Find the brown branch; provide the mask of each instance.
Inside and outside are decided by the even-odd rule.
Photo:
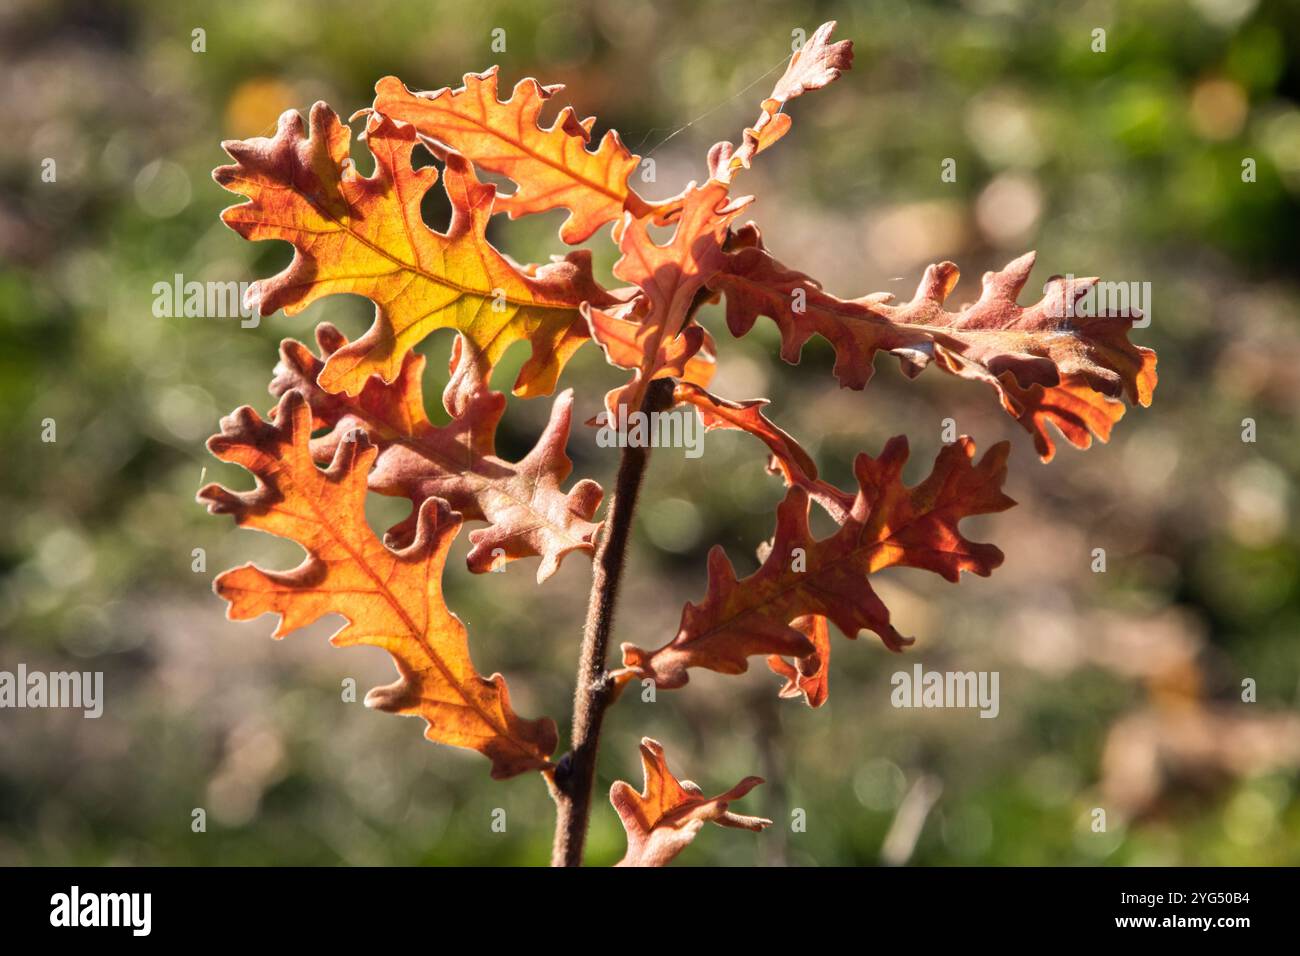
[[[599,738],[605,712],[617,693],[605,666],[619,584],[622,576],[636,503],[649,458],[649,447],[624,447],[603,533],[594,556],[593,580],[578,667],[570,752],[563,756],[550,780],[552,795],[557,805],[557,821],[552,860],[552,866],[581,866],[590,812]],[[665,378],[649,383],[641,410],[648,413],[663,411],[672,405],[673,381]]]

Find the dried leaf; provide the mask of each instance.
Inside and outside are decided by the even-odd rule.
[[[498,99],[498,67],[493,67],[481,74],[466,74],[463,88],[414,93],[393,76],[383,78],[376,86],[375,111],[413,125],[420,133],[455,149],[481,168],[509,177],[517,186],[515,193],[497,199],[496,210],[513,218],[563,207],[571,213],[559,231],[562,240],[573,245],[585,241],[602,225],[618,219],[626,208],[637,216],[647,215],[652,207],[628,187],[628,179],[640,159],[629,152],[614,130],[607,131],[594,152],[589,149],[594,117],[580,121],[571,107],[565,107],[549,128],[540,127],[539,116],[548,99],[563,89],[562,85],[543,86],[533,79],[521,79],[506,102]]]
[[[805,342],[815,333],[830,341],[836,352],[835,374],[842,386],[861,389],[872,376],[875,353],[884,350],[897,356],[909,377],[917,374],[932,362],[951,374],[983,382],[994,388],[1006,410],[1030,432],[1044,461],[1052,457],[1053,445],[1043,426],[1050,419],[1077,446],[1088,447],[1090,430],[1104,441],[1123,411],[1104,401],[1124,396],[1131,402],[1149,406],[1156,383],[1155,352],[1130,344],[1127,332],[1137,316],[1077,316],[1070,312],[1098,279],[1050,280],[1041,300],[1026,308],[1016,304],[1035,260],[1031,252],[996,272],[985,273],[981,298],[954,314],[942,306],[958,280],[958,268],[950,262],[929,266],[911,302],[895,305],[887,293],[847,301],[825,293],[814,279],[781,265],[763,249],[757,230],[747,226],[732,237],[727,268],[709,283],[726,296],[728,326],[735,336],[745,335],[760,315],[772,317],[781,332],[783,359],[797,364]]]
[[[729,142],[718,143],[709,152],[709,165],[712,177],[722,182],[729,182],[737,169],[750,167],[753,157],[768,148],[787,133],[791,124],[789,116],[782,111],[788,102],[805,93],[827,86],[852,66],[853,56],[852,41],[828,42],[837,22],[831,21],[822,24],[794,55],[770,96],[761,104],[761,113],[754,126],[745,130],[741,147],[737,149]]]
[[[281,618],[272,636],[279,638],[334,612],[348,621],[330,640],[336,646],[367,644],[388,650],[400,675],[396,683],[372,689],[365,698],[367,706],[393,713],[424,717],[429,740],[478,750],[492,761],[492,776],[499,779],[546,767],[557,742],[556,726],[551,719],[525,720],[513,713],[503,676],[480,677],[471,663],[465,627],[444,603],[440,582],[448,551],[462,521],[440,499],[430,498],[421,505],[412,542],[396,552],[379,541],[367,525],[364,510],[368,476],[378,452],[362,432],[339,444],[330,467],[322,472],[313,461],[309,445],[313,417],[305,399],[294,390],[282,396],[272,423],[264,421],[246,406],[222,420],[222,432],[208,441],[209,450],[221,460],[241,465],[257,477],[256,489],[238,493],[211,483],[197,495],[213,514],[232,514],[239,526],[257,529],[299,543],[308,553],[301,565],[289,571],[267,571],[249,564],[224,572],[215,579],[214,592],[229,602],[228,618],[243,621],[271,612]]]
[[[377,165],[373,177],[360,176],[349,154],[350,131],[323,102],[311,109],[311,138],[305,136],[301,116],[292,110],[281,116],[275,137],[223,143],[236,163],[214,170],[215,181],[250,201],[224,210],[222,220],[248,240],[281,239],[295,245],[295,256],[286,270],[249,288],[249,297],[266,316],[282,307],[292,316],[323,295],[355,292],[376,302],[375,322],[365,335],[332,355],[318,382],[324,390],[358,395],[372,373],[392,382],[410,350],[436,328],[455,328],[467,337],[484,363],[484,378],[509,345],[522,340],[532,344],[532,354],[515,383],[515,393],[527,396],[550,393],[573,346],[573,329],[586,336],[577,308],[583,301],[602,306],[617,302],[594,282],[588,252],[579,251],[527,274],[498,253],[484,237],[494,203],[495,187],[478,181],[469,162],[454,151],[445,155],[444,185],[453,209],[447,234],[431,231],[420,216],[421,199],[439,175],[434,167],[411,168],[416,129],[374,113],[367,115],[366,138]]]
[[[869,575],[889,566],[905,566],[930,570],[955,583],[962,570],[986,576],[1003,561],[996,546],[971,542],[957,530],[961,518],[1002,511],[1015,503],[1000,490],[1006,476],[1007,442],[996,444],[974,465],[975,444],[965,437],[941,450],[930,477],[910,489],[900,479],[909,452],[905,437],[891,438],[877,460],[861,453],[854,463],[859,489],[848,518],[832,536],[814,541],[808,525],[809,495],[800,487],[792,487],[778,508],[775,537],[756,573],[739,581],[724,550],[717,546],[710,552],[707,594],[701,604],[687,604],[675,639],[651,653],[629,644],[623,644],[624,672],[619,679],[652,677],[660,688],[677,688],[687,683],[689,667],[702,667],[730,675],[747,671],[747,657],[758,654],[802,658],[816,650],[811,640],[790,624],[808,614],[824,615],[851,639],[862,629],[873,630],[892,651],[912,642],[894,630],[888,610],[870,587]]]
[[[303,393],[313,410],[313,428],[330,430],[311,442],[313,458],[321,464],[330,462],[340,442],[359,427],[381,451],[368,481],[371,490],[412,500],[412,516],[391,530],[386,543],[400,548],[412,538],[421,504],[429,497],[443,498],[468,521],[486,521],[489,527],[472,530],[467,561],[470,570],[481,574],[518,558],[540,556],[537,581],[548,579],[569,552],[592,553],[598,524],[592,521],[604,493],[596,482],[584,479],[566,493],[561,487],[573,469],[566,451],[572,412],[573,392],[565,391],[555,399],[549,423],[531,452],[515,464],[496,456],[495,434],[506,405],[505,395],[490,390],[477,374],[478,364],[465,358],[458,338],[447,402],[452,421],[438,428],[427,419],[421,386],[425,358],[409,352],[391,385],[372,375],[358,396],[332,395],[314,384],[329,357],[347,346],[347,339],[330,324],[321,324],[315,332],[320,358],[296,340],[284,339],[271,391],[277,397],[294,388]]]
[[[827,618],[820,615],[808,615],[791,622],[792,627],[807,636],[813,645],[815,651],[807,656],[790,660],[774,655],[768,656],[768,666],[776,674],[784,678],[787,683],[778,691],[779,697],[789,699],[802,697],[811,708],[822,707],[829,695],[829,663],[831,648]]]
[[[773,822],[762,818],[743,816],[728,811],[729,803],[742,797],[763,781],[760,777],[749,776],[725,793],[712,798],[706,798],[699,787],[689,781],[678,781],[668,768],[662,745],[646,736],[640,745],[645,784],[643,792],[639,793],[628,782],[616,781],[611,787],[610,800],[619,815],[627,834],[628,850],[618,866],[665,866],[691,842],[707,821],[723,827],[760,831]]]

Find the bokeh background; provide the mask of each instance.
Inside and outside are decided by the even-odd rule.
[[[1034,247],[1040,254],[1031,289],[1056,272],[1153,283],[1152,324],[1132,337],[1161,355],[1155,406],[1129,412],[1110,443],[1043,463],[985,389],[930,372],[911,383],[885,358],[865,393],[837,388],[826,342],[810,342],[800,366],[782,364],[769,320],[738,342],[713,306],[701,314],[721,345],[720,393],[774,399],[773,418],[805,442],[831,479],[848,486],[852,456],[902,432],[912,440],[911,481],[928,472],[947,416],[982,447],[1010,437],[1012,511],[966,525],[1007,553],[994,577],[951,585],[918,571],[882,573],[877,587],[916,646],[898,658],[870,638],[835,641],[829,703],[819,711],[775,697],[779,682],[759,661],[740,679],[697,672],[688,687],[647,704],[631,693],[610,713],[597,786],[641,778],[635,743],[644,733],[665,742],[674,770],[714,793],[752,772],[769,780],[736,808],[778,821],[762,836],[708,828],[682,859],[694,864],[1279,864],[1300,862],[1300,557],[1296,495],[1300,336],[1295,248],[1300,182],[1300,6],[1280,0],[771,3],[300,2],[296,0],[130,3],[5,0],[0,6],[0,93],[7,123],[0,150],[0,669],[103,670],[108,701],[99,721],[62,711],[0,711],[0,864],[538,864],[548,860],[554,811],[539,779],[490,782],[482,757],[425,743],[419,725],[340,700],[345,677],[365,688],[392,678],[383,651],[328,647],[335,621],[273,643],[271,618],[232,625],[209,587],[215,572],[250,559],[291,567],[298,549],[209,516],[192,498],[203,480],[248,483],[202,448],[221,415],[244,403],[264,410],[277,341],[329,319],[354,336],[369,324],[370,304],[344,295],[246,330],[234,320],[154,317],[152,285],[161,280],[255,280],[288,262],[284,243],[246,244],[216,219],[230,198],[209,179],[223,140],[270,133],[279,112],[325,99],[345,116],[369,103],[375,79],[394,72],[415,89],[436,89],[497,61],[506,85],[528,75],[569,86],[562,98],[657,161],[653,199],[703,176],[707,146],[740,135],[789,51],[791,32],[834,17],[857,48],[856,67],[836,85],[793,104],[794,131],[741,182],[774,253],[846,297],[887,290],[908,297],[926,263],[951,258],[965,270],[955,301],[974,299],[980,274]],[[674,633],[682,603],[703,594],[706,550],[720,542],[745,574],[783,491],[746,435],[712,434],[701,459],[655,454],[615,638],[655,647]],[[478,578],[464,570],[462,539],[448,568],[448,603],[467,622],[479,670],[505,672],[522,715],[553,714],[565,732],[590,565],[576,557],[540,589],[530,560]],[[1001,715],[891,709],[890,675],[919,661],[928,669],[1000,671]],[[492,240],[522,262],[559,252],[559,213],[493,225]],[[565,372],[585,420],[620,376],[588,346]],[[500,439],[508,458],[527,450],[547,417],[548,400],[511,403]],[[568,446],[579,475],[610,485],[616,461],[581,427]],[[588,861],[609,864],[623,851],[618,819],[602,799],[594,815]],[[450,334],[428,340],[430,398],[441,390]],[[591,244],[603,275],[615,258],[603,230]],[[939,180],[944,158],[957,160],[957,182]],[[1093,548],[1107,550],[1107,572],[1091,572]],[[191,832],[191,811],[207,810],[207,832]],[[43,419],[57,420],[57,442],[40,441]],[[43,159],[57,160],[57,182],[41,181]],[[505,29],[506,52],[490,51],[492,29]],[[403,509],[378,501],[377,526]],[[1257,682],[1257,702],[1241,702],[1244,679]],[[1257,181],[1242,182],[1242,159],[1255,160]],[[1106,833],[1091,829],[1096,807],[1107,809]]]

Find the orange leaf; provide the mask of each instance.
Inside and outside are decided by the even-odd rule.
[[[820,615],[808,615],[791,622],[791,626],[807,636],[814,646],[814,652],[806,656],[789,661],[777,655],[768,656],[768,666],[776,674],[784,678],[787,683],[778,691],[781,698],[797,698],[801,696],[810,707],[817,708],[825,704],[829,691],[829,663],[831,648],[827,618]]]
[[[391,550],[376,538],[364,518],[367,477],[378,453],[362,432],[339,444],[328,470],[318,469],[308,449],[313,415],[299,392],[289,390],[281,399],[271,423],[246,406],[222,420],[222,433],[209,439],[208,447],[220,460],[241,465],[258,479],[255,490],[237,493],[211,483],[197,494],[213,514],[233,514],[237,524],[295,541],[308,553],[297,569],[270,572],[249,564],[221,573],[213,583],[216,593],[229,602],[228,615],[231,620],[251,620],[266,612],[280,615],[273,637],[280,638],[331,613],[342,614],[348,622],[330,638],[334,646],[370,645],[386,649],[396,662],[398,681],[369,691],[366,706],[394,713],[424,717],[429,740],[478,750],[492,761],[492,777],[503,778],[547,766],[557,742],[556,724],[551,719],[525,720],[513,713],[503,676],[480,677],[471,663],[465,627],[444,603],[440,580],[448,552],[462,519],[437,498],[422,503],[411,543],[401,550]]]
[[[626,207],[640,217],[652,208],[628,187],[628,179],[640,159],[629,152],[613,129],[607,132],[594,152],[588,149],[594,117],[581,122],[570,106],[564,108],[549,128],[541,128],[538,119],[547,99],[563,89],[562,85],[543,86],[533,79],[521,79],[506,102],[498,99],[498,68],[494,66],[481,74],[465,74],[463,88],[414,93],[393,76],[382,78],[376,86],[375,111],[414,125],[419,132],[460,152],[479,167],[509,177],[518,187],[512,195],[499,197],[496,210],[513,218],[563,207],[570,212],[559,233],[565,243],[582,243],[604,224],[620,217]]]
[[[1089,448],[1094,435],[1103,442],[1108,441],[1114,426],[1124,415],[1126,407],[1123,402],[1109,399],[1089,387],[1085,381],[1073,376],[1064,376],[1059,386],[1047,388],[1037,384],[1023,390],[1016,382],[1013,373],[1005,372],[998,378],[998,388],[1004,408],[1033,436],[1035,447],[1043,462],[1054,458],[1055,446],[1045,424],[1050,421],[1070,443],[1081,449]],[[1154,364],[1154,353],[1150,360]]]
[[[691,324],[674,338],[660,340],[656,351],[650,355],[645,354],[646,340],[653,330],[653,324],[647,320],[647,299],[638,297],[624,307],[608,310],[595,310],[584,304],[581,310],[587,320],[591,337],[603,350],[609,363],[620,368],[635,370],[634,382],[610,393],[615,396],[614,405],[625,404],[634,412],[638,407],[644,391],[638,387],[645,377],[642,366],[652,370],[649,378],[688,377],[702,373],[710,377],[717,362],[701,356],[706,345],[712,346],[711,336],[702,326]]]
[[[905,437],[890,439],[878,459],[860,453],[854,464],[859,488],[848,518],[837,532],[825,539],[813,540],[808,523],[809,495],[802,487],[792,487],[778,508],[775,538],[762,554],[762,566],[741,582],[721,546],[710,551],[707,594],[700,604],[687,604],[675,639],[652,653],[624,643],[624,668],[635,678],[652,677],[661,688],[678,688],[688,681],[687,668],[702,667],[730,675],[747,671],[747,657],[758,654],[803,658],[816,650],[810,638],[790,624],[809,613],[828,617],[846,636],[855,637],[862,628],[874,631],[892,651],[912,643],[892,627],[889,612],[870,586],[869,575],[889,566],[906,566],[930,570],[953,582],[962,570],[985,576],[1002,563],[1002,554],[995,546],[970,542],[957,529],[961,518],[1005,510],[1015,503],[1000,490],[1006,476],[1007,442],[998,443],[974,465],[975,444],[965,437],[941,450],[930,477],[910,489],[900,479],[909,452]]]
[[[758,777],[747,777],[725,793],[711,798],[705,798],[699,787],[689,781],[678,781],[668,768],[662,745],[646,736],[640,745],[645,784],[643,792],[639,793],[628,782],[616,781],[611,787],[610,800],[619,815],[627,835],[629,850],[617,866],[665,866],[691,842],[707,821],[725,827],[759,831],[772,824],[771,820],[734,814],[728,810],[729,803],[742,797],[764,780]]]
[[[414,507],[409,518],[391,530],[386,542],[400,547],[411,539],[421,503],[430,496],[444,499],[467,520],[487,522],[488,527],[472,530],[467,564],[472,572],[494,571],[503,562],[531,556],[542,557],[537,573],[539,584],[555,572],[564,556],[574,551],[592,553],[598,524],[591,521],[603,495],[598,483],[584,478],[566,494],[560,488],[573,469],[566,452],[572,411],[572,391],[562,392],[555,401],[550,421],[532,451],[516,464],[496,456],[495,434],[505,408],[505,395],[492,391],[476,376],[477,364],[462,357],[459,337],[453,360],[453,386],[448,393],[452,422],[440,428],[429,423],[420,386],[426,359],[409,352],[397,377],[390,385],[373,375],[358,396],[331,395],[314,384],[328,357],[347,345],[347,339],[327,322],[316,329],[320,358],[294,339],[284,339],[271,392],[277,397],[294,388],[307,397],[314,414],[313,428],[330,430],[310,443],[315,461],[328,464],[340,443],[356,428],[362,428],[381,452],[368,481],[372,491],[411,499]],[[463,364],[469,371],[457,375]]]
[[[1156,383],[1155,352],[1130,344],[1127,332],[1137,316],[1071,316],[1072,307],[1098,279],[1050,280],[1041,300],[1025,308],[1015,302],[1035,262],[1031,252],[998,271],[985,274],[980,299],[955,313],[942,307],[958,280],[958,268],[949,261],[928,267],[913,299],[897,306],[886,293],[846,301],[824,292],[814,279],[781,265],[764,250],[757,230],[748,225],[732,236],[727,267],[709,285],[725,294],[728,326],[734,335],[745,335],[761,314],[775,319],[781,334],[783,359],[797,364],[805,342],[815,333],[830,341],[836,352],[835,374],[843,386],[860,390],[871,377],[875,353],[886,350],[899,358],[907,375],[915,376],[932,362],[950,374],[986,383],[996,391],[1004,407],[1030,432],[1044,461],[1052,457],[1053,447],[1042,426],[1051,419],[1072,443],[1087,448],[1089,428],[1104,440],[1122,413],[1104,400],[1124,396],[1134,404],[1149,405]]]
[[[489,245],[484,233],[494,205],[495,187],[478,181],[468,160],[452,151],[445,154],[444,185],[453,210],[446,235],[427,228],[420,214],[421,201],[438,176],[435,167],[411,168],[416,129],[370,112],[365,135],[377,166],[373,177],[361,176],[348,154],[350,131],[324,103],[317,103],[311,111],[309,139],[296,111],[283,114],[275,137],[223,143],[236,163],[214,170],[215,181],[250,201],[224,210],[222,218],[231,228],[250,240],[281,239],[295,245],[294,259],[282,273],[252,285],[248,296],[265,316],[282,307],[292,316],[326,294],[357,293],[376,302],[375,322],[365,335],[332,355],[319,380],[325,390],[358,395],[372,373],[392,382],[410,350],[436,328],[455,328],[467,337],[484,363],[484,376],[515,341],[530,341],[533,350],[514,387],[517,394],[531,396],[550,392],[573,346],[571,329],[585,335],[576,307],[585,300],[601,306],[615,302],[592,278],[589,253],[578,251],[527,275]]]
[[[610,363],[634,371],[631,382],[606,394],[605,408],[612,421],[617,419],[620,404],[632,412],[640,408],[647,385],[656,378],[685,375],[687,367],[707,341],[703,331],[687,325],[709,279],[727,262],[722,248],[730,223],[751,200],[728,200],[726,186],[712,181],[699,188],[692,184],[686,189],[672,239],[665,245],[656,244],[648,232],[653,219],[626,216],[615,232],[622,255],[612,270],[618,278],[634,284],[640,291],[637,297],[616,311],[587,310],[592,338],[603,348]]]

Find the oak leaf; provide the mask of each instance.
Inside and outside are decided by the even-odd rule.
[[[712,177],[722,182],[729,182],[737,169],[750,168],[754,156],[768,148],[787,133],[791,125],[790,116],[782,111],[788,102],[805,93],[827,86],[853,65],[852,41],[829,42],[837,21],[828,21],[820,26],[793,55],[785,71],[769,96],[761,105],[761,113],[754,126],[744,130],[741,147],[737,148],[730,142],[720,142],[711,148],[708,159]]]
[[[1003,406],[1033,438],[1036,450],[1043,461],[1050,461],[1055,455],[1055,445],[1045,424],[1049,422],[1073,445],[1081,449],[1089,449],[1094,435],[1103,442],[1108,441],[1114,426],[1125,414],[1126,406],[1123,402],[1109,399],[1089,386],[1086,381],[1076,376],[1062,376],[1060,385],[1051,388],[1035,384],[1026,389],[1019,386],[1013,374],[1005,371],[998,378],[998,393]],[[1154,365],[1154,352],[1151,360]]]
[[[735,814],[728,809],[730,802],[739,799],[764,780],[751,775],[723,794],[710,798],[705,797],[699,787],[689,781],[678,781],[669,770],[662,745],[646,736],[640,746],[645,783],[643,792],[639,793],[629,783],[617,781],[611,786],[610,799],[622,822],[627,835],[628,851],[618,866],[665,866],[691,842],[706,822],[712,822],[719,826],[757,831],[771,825],[772,820]]]
[[[618,680],[653,678],[660,688],[677,688],[688,682],[687,668],[702,667],[731,675],[747,671],[747,657],[758,654],[802,658],[817,650],[808,636],[791,626],[796,619],[812,614],[825,616],[852,639],[864,628],[877,633],[888,648],[896,651],[913,642],[894,629],[888,610],[869,584],[869,575],[887,567],[904,566],[930,570],[955,583],[961,570],[985,576],[1002,563],[1002,552],[992,545],[971,542],[957,530],[961,518],[1005,510],[1015,503],[1002,492],[1009,446],[1005,441],[994,446],[974,465],[975,444],[965,436],[942,450],[929,477],[915,487],[905,487],[900,476],[909,453],[906,438],[896,437],[887,442],[878,459],[860,453],[853,466],[859,488],[848,517],[833,535],[816,541],[809,528],[809,495],[802,487],[791,487],[778,509],[774,540],[761,552],[762,564],[756,572],[740,581],[723,549],[716,545],[708,556],[708,588],[703,602],[686,606],[675,639],[653,652],[623,644],[623,670]]]
[[[232,514],[237,524],[293,540],[308,552],[300,566],[288,571],[268,571],[249,564],[219,574],[213,590],[228,602],[228,618],[243,621],[274,612],[280,619],[272,637],[281,638],[333,612],[345,616],[347,623],[330,638],[334,646],[371,645],[385,649],[393,657],[399,676],[395,683],[370,690],[365,699],[367,706],[393,713],[423,717],[429,740],[477,750],[490,759],[495,779],[547,767],[558,738],[552,719],[525,720],[513,712],[503,676],[480,677],[471,663],[465,626],[445,605],[440,581],[449,548],[461,526],[461,518],[437,497],[422,502],[410,545],[395,551],[378,540],[367,524],[364,510],[368,475],[378,452],[362,431],[339,443],[328,470],[317,468],[309,447],[313,416],[305,399],[295,390],[283,395],[270,423],[246,406],[222,420],[222,432],[208,440],[209,450],[221,460],[243,466],[256,477],[256,489],[239,493],[211,483],[197,494],[213,514]]]
[[[568,244],[582,243],[602,225],[620,218],[626,209],[641,217],[653,208],[628,186],[628,179],[640,160],[623,145],[616,131],[608,130],[594,151],[589,149],[594,117],[580,121],[571,107],[565,107],[549,128],[540,127],[539,116],[548,99],[563,89],[562,85],[543,86],[533,79],[520,80],[504,103],[498,96],[498,68],[494,66],[481,74],[466,74],[462,88],[413,93],[397,77],[389,76],[377,82],[374,110],[413,125],[421,134],[449,146],[483,169],[509,177],[518,187],[513,194],[498,197],[495,211],[507,213],[511,219],[563,207],[570,212],[559,233]]]
[[[585,309],[592,338],[601,346],[611,364],[634,371],[631,382],[606,394],[605,409],[611,420],[617,420],[620,405],[631,411],[640,410],[648,384],[656,378],[692,376],[686,371],[708,340],[702,328],[692,324],[692,313],[707,295],[706,284],[726,262],[723,246],[731,223],[751,199],[730,200],[725,185],[711,181],[700,187],[691,184],[685,191],[671,240],[660,246],[648,232],[654,218],[626,215],[615,231],[622,255],[612,269],[617,278],[633,284],[640,292],[617,310]]]
[[[781,698],[789,699],[802,697],[811,708],[818,708],[824,704],[829,695],[829,666],[831,645],[827,619],[820,615],[808,615],[791,622],[791,626],[808,637],[814,648],[813,652],[803,657],[788,660],[778,655],[769,655],[767,662],[771,671],[787,680],[778,693]]]
[[[435,427],[427,417],[421,386],[425,358],[409,352],[392,384],[372,375],[358,396],[329,394],[314,383],[330,356],[347,345],[347,337],[326,322],[315,330],[319,357],[294,339],[283,340],[271,392],[277,397],[295,388],[307,398],[313,413],[313,429],[329,429],[310,443],[315,461],[328,464],[339,445],[357,428],[363,429],[380,452],[368,482],[371,490],[412,500],[412,515],[389,532],[385,542],[399,547],[409,542],[421,504],[429,497],[442,498],[467,521],[484,521],[489,527],[471,530],[467,567],[476,574],[498,569],[504,562],[539,555],[538,583],[552,576],[567,553],[592,553],[598,524],[592,521],[604,493],[596,482],[584,478],[566,493],[561,488],[574,466],[565,451],[571,423],[573,395],[568,389],[555,399],[549,422],[532,450],[518,462],[505,461],[495,453],[495,435],[507,402],[504,394],[490,390],[477,374],[478,364],[464,356],[460,338],[452,354],[452,381],[446,396],[451,422]]]
[[[584,302],[603,305],[617,302],[594,282],[589,253],[580,251],[527,273],[489,245],[484,234],[495,201],[495,186],[479,182],[468,160],[454,152],[445,152],[443,182],[453,210],[446,234],[429,229],[420,215],[421,200],[439,176],[435,167],[412,168],[416,129],[370,111],[364,134],[375,160],[375,174],[362,177],[349,154],[350,130],[324,102],[311,109],[309,138],[296,111],[282,114],[275,137],[222,143],[236,163],[215,169],[216,182],[250,201],[224,209],[221,219],[247,240],[282,239],[295,246],[294,259],[284,271],[249,288],[248,298],[266,316],[283,307],[292,316],[317,299],[336,293],[358,293],[376,302],[375,322],[367,333],[332,355],[319,379],[323,389],[357,395],[373,373],[391,382],[411,349],[436,328],[453,328],[465,335],[484,364],[484,378],[510,344],[528,341],[533,349],[515,384],[515,394],[530,396],[551,392],[566,358],[586,334],[577,306]]]
[[[943,306],[958,280],[958,268],[949,261],[928,267],[911,301],[895,305],[888,293],[845,301],[825,292],[815,280],[780,263],[764,250],[758,230],[748,225],[730,237],[728,266],[711,280],[710,287],[725,293],[728,328],[738,337],[747,333],[761,314],[773,318],[781,332],[783,359],[797,364],[805,341],[815,334],[828,339],[836,353],[834,372],[843,387],[861,389],[871,377],[876,353],[884,350],[898,357],[906,374],[915,376],[931,363],[956,376],[983,382],[995,390],[1003,407],[1029,431],[1043,460],[1051,459],[1054,447],[1043,426],[1052,420],[1071,443],[1087,448],[1090,431],[1104,441],[1123,410],[1109,399],[1127,398],[1131,403],[1149,405],[1156,383],[1155,352],[1129,343],[1127,333],[1137,316],[1084,316],[1071,313],[1098,279],[1049,280],[1041,300],[1025,308],[1016,303],[1035,261],[1032,252],[985,276],[980,299],[954,313]]]

